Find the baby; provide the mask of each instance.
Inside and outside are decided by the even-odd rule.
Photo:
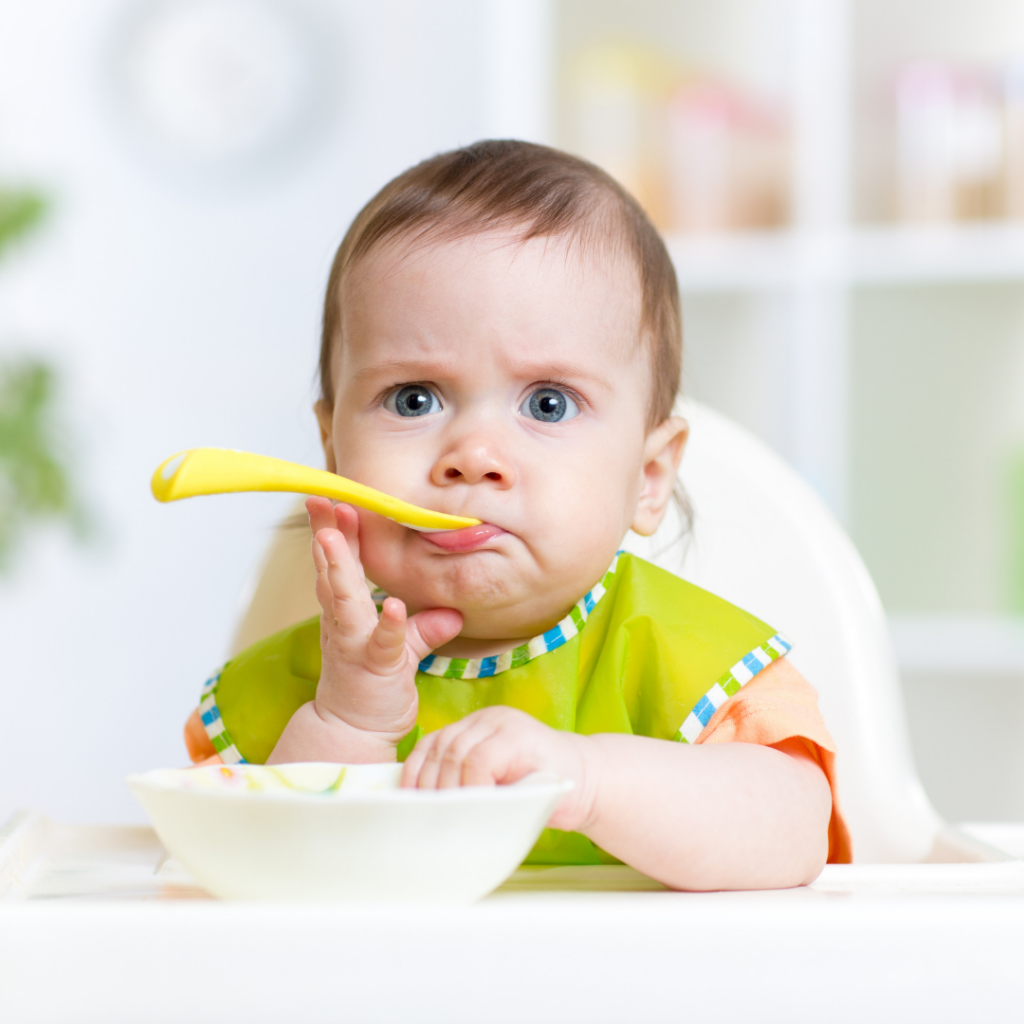
[[[529,858],[530,863],[627,863],[673,887],[691,889],[782,887],[811,882],[827,859],[849,860],[849,840],[835,797],[832,743],[817,711],[814,693],[783,657],[790,646],[773,628],[726,602],[618,549],[627,530],[653,535],[667,510],[687,436],[687,423],[672,412],[680,374],[681,332],[677,282],[663,243],[636,202],[600,169],[563,153],[521,142],[484,142],[427,160],[391,181],[358,215],[338,251],[326,291],[318,416],[328,469],[424,507],[483,520],[480,526],[446,533],[418,533],[379,516],[314,497],[308,501],[321,616],[256,643],[210,680],[186,733],[194,760],[404,762],[403,786],[426,788],[511,783],[538,769],[575,782]]]

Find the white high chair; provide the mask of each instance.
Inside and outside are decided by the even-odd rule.
[[[855,861],[892,863],[963,858],[967,853],[963,839],[944,827],[922,789],[911,759],[897,669],[880,600],[858,553],[817,494],[767,446],[714,410],[690,401],[680,409],[691,425],[691,436],[679,475],[695,510],[692,536],[687,541],[671,543],[679,534],[679,521],[671,515],[653,539],[630,536],[626,547],[747,610],[777,628],[794,643],[790,661],[817,688],[825,721],[836,741],[840,796],[850,827]]]
[[[163,853],[150,829],[74,828],[26,814],[0,829],[0,1020],[14,1024],[51,1021],[151,1024],[164,1021],[387,1021],[415,1018],[418,1023],[628,1021],[883,1022],[1017,1019],[1024,1004],[1024,862],[944,826],[922,792],[909,753],[894,661],[877,595],[851,544],[812,490],[765,446],[715,412],[691,403],[683,407],[693,429],[681,476],[695,509],[694,533],[684,546],[670,544],[679,525],[669,521],[655,539],[631,538],[629,548],[752,611],[794,640],[793,662],[818,689],[826,721],[837,743],[841,795],[851,828],[856,864],[828,866],[816,883],[799,889],[743,893],[670,893],[624,867],[552,868],[521,872],[475,907],[368,907],[219,904],[155,874]],[[298,530],[278,532],[236,640],[239,644],[310,615],[308,541]]]

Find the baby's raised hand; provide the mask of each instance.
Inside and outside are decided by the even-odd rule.
[[[316,713],[329,725],[334,720],[395,745],[414,727],[419,705],[414,675],[419,661],[434,649],[454,638],[462,627],[462,614],[452,609],[428,609],[408,618],[404,602],[392,596],[386,599],[379,617],[367,585],[359,555],[359,521],[351,505],[333,505],[325,498],[310,498],[306,504],[313,533],[313,555],[317,573],[316,592],[323,611],[321,618],[322,669],[315,700]]]

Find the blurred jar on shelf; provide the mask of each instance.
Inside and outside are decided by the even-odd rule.
[[[1004,103],[1005,172],[1004,190],[1006,215],[1015,219],[1024,219],[1024,57],[1007,65],[1002,78]]]
[[[938,223],[1000,216],[1003,212],[1005,186],[1004,105],[997,77],[989,71],[965,68],[934,61],[916,61],[902,69],[896,79],[897,171],[897,212],[902,221]]]
[[[634,194],[661,230],[705,233],[778,226],[786,221],[789,207],[789,136],[784,117],[770,104],[718,80],[689,71],[667,55],[639,45],[610,42],[583,49],[569,65],[567,131],[569,148],[603,167]]]
[[[665,228],[668,220],[665,143],[663,126],[665,103],[678,72],[669,57],[642,45],[608,41],[582,50],[569,65],[568,96],[569,100],[568,123],[569,148],[602,167],[634,195],[659,227]]]
[[[672,97],[667,110],[669,148],[672,228],[683,232],[705,233],[775,227],[785,223],[789,213],[789,134],[781,111],[724,83],[706,79],[683,84]]]

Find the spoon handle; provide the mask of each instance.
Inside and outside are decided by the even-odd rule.
[[[443,514],[418,507],[338,475],[270,457],[221,448],[196,448],[173,455],[158,466],[151,480],[152,493],[158,501],[167,502],[202,495],[256,491],[288,492],[326,497],[353,504],[382,515],[403,525],[424,532],[454,530],[479,524],[480,520]]]

